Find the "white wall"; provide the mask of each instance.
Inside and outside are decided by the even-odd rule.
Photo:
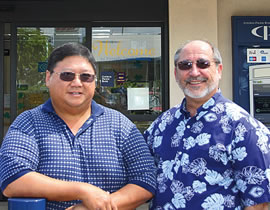
[[[180,103],[183,97],[182,91],[178,87],[175,81],[173,72],[174,70],[173,57],[175,52],[179,46],[188,40],[197,39],[207,39],[218,47],[222,55],[224,68],[220,87],[224,96],[232,100],[232,41],[231,20],[231,16],[270,16],[270,0],[194,0],[169,0],[169,38],[170,74],[170,107]]]

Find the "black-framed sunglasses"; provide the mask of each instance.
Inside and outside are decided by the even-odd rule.
[[[86,82],[90,83],[94,81],[96,76],[97,75],[86,73],[77,74],[73,72],[52,72],[59,75],[60,75],[60,79],[64,81],[72,81],[74,80],[76,75],[78,75],[81,81],[82,82]]]
[[[190,70],[192,68],[193,62],[189,60],[184,60],[177,63],[177,68],[180,70]],[[196,66],[201,69],[205,69],[210,67],[211,65],[211,61],[204,59],[198,59],[196,62]]]

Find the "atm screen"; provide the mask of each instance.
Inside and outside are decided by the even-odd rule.
[[[261,113],[270,113],[270,96],[255,96],[254,99],[254,113],[260,114]]]

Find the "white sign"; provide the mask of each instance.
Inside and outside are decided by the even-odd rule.
[[[128,110],[149,110],[149,88],[127,88],[127,92]]]
[[[262,48],[250,48],[248,49],[247,50],[247,63],[269,63],[270,61],[270,49]]]

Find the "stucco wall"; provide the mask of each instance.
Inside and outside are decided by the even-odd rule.
[[[170,107],[171,107],[181,102],[183,98],[182,92],[179,88],[175,81],[174,72],[174,64],[173,59],[175,51],[184,43],[188,40],[199,39],[207,39],[217,46],[217,4],[216,0],[169,0],[169,40],[170,74]]]
[[[223,73],[220,85],[223,95],[224,95],[232,100],[232,41],[231,20],[231,16],[270,16],[270,0],[192,0],[169,0],[169,40],[170,54],[169,52],[170,60],[170,107],[171,107],[181,102],[183,95],[181,91],[176,84],[173,72],[174,67],[173,62],[173,57],[176,50],[179,46],[187,40],[196,39],[207,39],[218,47],[223,57]]]

